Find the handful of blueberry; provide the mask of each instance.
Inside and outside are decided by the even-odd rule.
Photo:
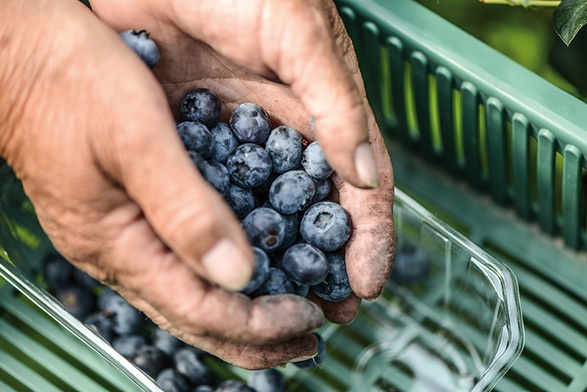
[[[254,275],[242,293],[251,296],[292,293],[304,296],[311,290],[322,299],[337,302],[344,300],[351,292],[344,257],[337,252],[351,236],[350,216],[339,204],[326,200],[332,188],[331,177],[333,170],[326,159],[318,142],[308,143],[296,129],[284,125],[273,128],[268,114],[264,108],[254,103],[242,103],[233,110],[227,123],[220,122],[221,101],[213,91],[205,88],[196,88],[184,97],[179,108],[181,122],[177,123],[177,131],[191,159],[203,177],[220,193],[239,219],[254,249],[255,259]],[[153,60],[159,58],[157,46],[144,30],[121,32],[122,39],[152,68],[157,65]]]
[[[342,302],[351,292],[343,256],[337,252],[346,242],[351,234],[350,218],[345,209],[338,204],[326,199],[332,188],[330,177],[333,172],[317,142],[308,144],[297,130],[286,126],[271,127],[269,116],[263,108],[253,103],[245,103],[236,107],[230,116],[229,124],[219,122],[221,104],[215,93],[208,89],[199,88],[188,93],[181,103],[180,112],[183,121],[177,125],[177,131],[188,153],[201,174],[223,197],[239,219],[253,247],[255,256],[255,268],[253,277],[242,293],[252,296],[290,293],[305,294],[310,290],[323,299]],[[333,259],[336,266],[329,267]]]
[[[351,292],[343,256],[336,252],[346,243],[351,233],[350,218],[345,209],[338,204],[326,199],[332,188],[330,177],[333,171],[326,159],[318,142],[307,143],[298,131],[288,126],[271,127],[269,116],[263,108],[253,103],[245,103],[236,107],[230,116],[229,124],[219,122],[221,103],[215,93],[209,89],[199,88],[188,93],[180,104],[181,122],[177,124],[177,131],[194,164],[205,179],[220,193],[239,219],[253,247],[256,261],[254,275],[243,292],[250,296],[290,293],[302,294],[311,290],[323,299],[342,302]],[[336,260],[337,266],[329,268],[330,260]]]

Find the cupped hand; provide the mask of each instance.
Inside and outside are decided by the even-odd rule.
[[[332,0],[214,0],[194,2],[186,0],[173,0],[166,2],[95,0],[91,3],[96,13],[116,30],[146,28],[160,47],[162,55],[160,63],[154,70],[167,93],[176,117],[180,99],[194,87],[207,87],[218,93],[224,106],[224,121],[237,104],[244,102],[253,102],[265,107],[276,126],[283,124],[295,127],[310,140],[318,139],[331,165],[336,169],[335,182],[341,203],[350,213],[353,225],[353,234],[346,249],[349,274],[354,292],[361,298],[373,299],[379,296],[390,274],[394,248],[394,232],[392,214],[393,192],[393,173],[388,153],[368,102],[353,46]],[[346,303],[336,305],[330,318],[343,322],[352,320],[360,301],[354,295]],[[310,129],[310,117],[314,118],[315,130]]]
[[[230,362],[246,368],[266,368],[316,353],[315,330],[322,324],[322,311],[314,303],[291,295],[250,299],[233,291],[243,286],[252,272],[252,255],[246,239],[230,210],[195,169],[176,134],[171,107],[175,110],[182,95],[194,86],[213,88],[220,96],[227,112],[242,101],[256,102],[271,112],[275,125],[283,123],[296,127],[312,140],[308,114],[316,118],[316,135],[340,177],[335,178],[340,200],[353,218],[353,234],[346,249],[349,274],[356,295],[335,306],[315,300],[332,320],[346,323],[354,317],[360,299],[378,297],[390,272],[393,247],[392,198],[392,171],[385,147],[365,99],[351,46],[333,10],[322,3],[306,4],[316,15],[305,22],[327,35],[296,50],[307,60],[291,64],[286,56],[275,63],[256,58],[263,51],[281,50],[264,48],[252,30],[231,31],[230,17],[238,18],[243,9],[215,8],[220,2],[166,2],[167,9],[158,9],[162,2],[91,2],[96,14],[118,30],[135,27],[148,29],[161,48],[163,58],[155,70],[158,80],[118,38],[117,34],[74,0],[59,0],[45,5],[51,12],[30,11],[39,23],[35,38],[48,44],[20,59],[30,65],[20,72],[25,76],[22,93],[10,103],[8,120],[0,124],[0,151],[21,178],[43,227],[58,250],[79,267],[113,287],[164,329]],[[286,18],[278,3],[267,1],[275,10],[259,3],[265,18],[281,18],[284,26],[300,20]],[[367,187],[378,181],[370,165],[375,161],[363,146],[368,139],[375,154],[382,186],[374,190],[360,189],[349,184]],[[267,44],[281,41],[283,52],[293,50],[287,44],[305,24],[297,24]],[[217,19],[201,19],[201,10],[220,12]],[[35,8],[32,0],[22,0],[14,7]],[[185,28],[200,23],[205,35]],[[255,7],[254,3],[234,0],[235,5]],[[292,0],[282,2],[301,13]]]

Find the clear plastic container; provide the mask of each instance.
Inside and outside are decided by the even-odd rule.
[[[524,346],[524,330],[517,281],[511,270],[396,188],[394,212],[398,243],[397,268],[403,249],[408,245],[423,255],[426,261],[420,272],[411,275],[411,279],[402,278],[395,271],[383,295],[375,302],[364,302],[355,322],[345,326],[327,325],[321,333],[326,342],[328,356],[321,368],[309,372],[289,367],[283,370],[295,383],[291,391],[366,391],[455,392],[491,390],[518,358]]]
[[[521,309],[516,279],[509,268],[488,255],[469,240],[398,191],[395,209],[395,216],[398,235],[398,260],[401,252],[409,252],[407,244],[415,245],[420,257],[428,260],[419,267],[425,271],[418,279],[397,283],[393,278],[384,297],[377,301],[364,304],[364,311],[371,319],[370,325],[373,341],[358,357],[353,369],[352,384],[355,390],[389,390],[388,386],[404,391],[489,391],[509,368],[520,354],[524,343],[524,334]]]
[[[376,301],[363,304],[357,319],[348,326],[327,324],[321,332],[326,342],[328,357],[321,367],[310,371],[297,369],[293,365],[281,370],[288,376],[289,391],[470,391],[486,391],[496,383],[520,354],[524,340],[521,311],[516,280],[509,269],[491,257],[397,189],[395,207],[398,248],[409,242],[425,253],[428,264],[425,275],[407,285],[401,285],[391,279],[383,296]],[[23,223],[11,231],[12,238],[1,238],[5,254],[0,259],[0,323],[6,324],[0,332],[6,343],[0,345],[0,385],[10,385],[10,381],[19,380],[28,388],[42,390],[56,390],[63,385],[75,387],[91,383],[91,390],[158,390],[153,380],[113,350],[111,346],[92,330],[69,314],[53,297],[38,287],[37,272],[44,253],[51,249],[45,236],[34,237],[34,223],[26,230],[26,218],[16,220]],[[25,200],[12,211],[29,218],[32,213]],[[246,379],[246,370],[227,367],[227,374]]]

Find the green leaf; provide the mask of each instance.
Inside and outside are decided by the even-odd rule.
[[[582,27],[587,23],[587,0],[563,0],[559,6],[555,9],[553,17],[555,30],[562,40],[568,46]]]

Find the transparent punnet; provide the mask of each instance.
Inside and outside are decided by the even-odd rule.
[[[409,243],[425,254],[428,264],[426,274],[408,282],[400,282],[394,274],[380,300],[364,303],[355,321],[345,326],[327,324],[321,332],[326,342],[328,358],[319,368],[308,371],[289,366],[282,370],[288,378],[288,391],[391,391],[487,391],[500,379],[520,354],[524,341],[522,318],[516,280],[511,271],[440,220],[402,192],[396,188],[395,215],[399,252]],[[0,384],[15,390],[22,388],[53,390],[75,389],[82,385],[91,390],[159,390],[153,380],[119,354],[94,331],[68,313],[63,306],[42,288],[39,271],[42,259],[52,248],[36,222],[33,210],[23,194],[18,181],[7,172],[3,172],[1,208],[10,213],[4,215],[0,240],[3,251],[0,261],[0,335],[3,339],[0,349]],[[223,375],[245,379],[248,372],[227,365]]]

